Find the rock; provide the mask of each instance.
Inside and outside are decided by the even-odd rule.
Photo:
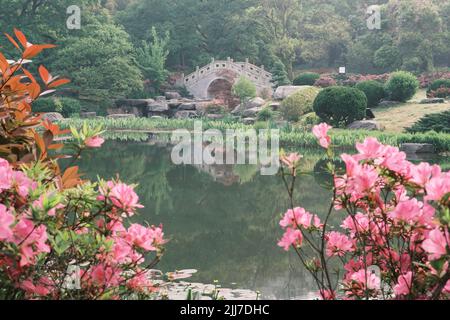
[[[96,112],[80,112],[80,118],[95,118],[96,116]]]
[[[245,108],[247,109],[258,108],[263,106],[266,102],[265,100],[259,97],[255,97],[257,98],[254,98],[245,103]]]
[[[367,108],[366,111],[366,119],[371,120],[375,119],[375,116],[373,112],[370,108]]]
[[[275,100],[283,100],[285,99],[296,92],[303,89],[310,88],[312,87],[310,86],[281,86],[277,88],[273,96]]]
[[[224,118],[224,115],[222,114],[207,114],[206,117],[211,120],[219,120]]]
[[[182,101],[173,99],[168,101],[168,105],[170,109],[177,109],[182,103]]]
[[[395,101],[384,100],[382,101],[378,104],[378,106],[383,107],[388,107],[396,105],[397,105],[401,102]]]
[[[166,118],[162,116],[158,116],[155,115],[150,117],[152,119],[164,119]]]
[[[274,111],[280,110],[279,109],[281,105],[281,103],[279,102],[271,102],[270,104],[269,102],[269,107]]]
[[[428,99],[424,99],[419,102],[421,104],[432,104],[445,103],[445,99],[443,98],[426,98]]]
[[[249,117],[245,118],[243,118],[242,121],[243,124],[250,125],[254,124],[256,122],[255,118]]]
[[[183,111],[178,111],[174,114],[174,118],[179,119],[185,119],[194,118],[198,117],[198,115],[196,111],[192,111],[182,110]]]
[[[155,100],[151,99],[119,99],[115,101],[115,105],[118,107],[147,107],[151,104],[155,102]]]
[[[57,112],[49,112],[44,114],[43,114],[41,119],[44,120],[49,120],[50,122],[54,122],[59,121],[65,118],[59,113]]]
[[[183,103],[177,108],[180,110],[195,110],[196,108],[196,104],[191,102],[187,103],[185,103],[187,102]]]
[[[408,154],[425,153],[435,153],[436,151],[435,147],[431,144],[425,143],[405,143],[401,145],[400,150]]]
[[[231,112],[231,114],[235,115],[240,114],[243,108],[242,108],[240,104],[236,106]]]
[[[347,126],[348,129],[357,130],[357,129],[368,130],[382,130],[382,128],[376,121],[372,120],[362,120],[360,121],[356,121]]]
[[[164,96],[159,96],[155,97],[155,100],[160,102],[161,101],[166,101],[166,97]]]
[[[261,107],[254,107],[256,108],[247,109],[242,112],[242,116],[245,118],[251,117],[255,117],[262,109]]]
[[[164,101],[160,100],[158,100],[154,102],[148,106],[148,111],[151,112],[155,112],[160,113],[169,111],[169,107],[168,104],[164,98]]]
[[[137,117],[133,114],[111,114],[107,116],[107,118],[118,119],[129,118],[133,118]]]
[[[169,92],[165,92],[165,98],[168,100],[176,99],[180,99],[182,98],[180,94],[178,92],[174,91],[167,91]]]

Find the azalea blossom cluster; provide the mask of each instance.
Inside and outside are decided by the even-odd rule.
[[[336,161],[331,148],[331,138],[328,134],[331,127],[321,123],[312,130],[320,145],[327,150],[329,166],[334,182],[332,203],[329,211],[321,215],[326,223],[321,223],[317,215],[308,212],[302,208],[289,208],[279,223],[285,232],[278,244],[286,250],[292,248],[297,252],[303,264],[311,273],[319,289],[320,296],[325,299],[447,299],[450,294],[450,238],[449,234],[450,212],[450,172],[443,172],[439,166],[426,163],[414,164],[406,160],[406,154],[391,146],[382,144],[376,138],[368,138],[362,143],[356,144],[356,155],[342,154],[340,158],[345,168],[341,173],[335,165]],[[328,223],[331,216],[343,216],[340,226]],[[339,272],[333,272],[340,263]]]
[[[154,260],[148,260],[149,253],[159,259],[165,240],[161,226],[145,226],[134,223],[127,223],[128,217],[133,216],[138,208],[142,208],[133,187],[118,181],[101,182],[97,190],[92,183],[62,191],[58,189],[55,183],[47,182],[48,177],[43,176],[38,180],[32,179],[33,171],[29,168],[17,171],[4,159],[0,158],[0,272],[1,294],[5,298],[12,294],[26,298],[49,298],[53,299],[74,298],[120,298],[131,293],[150,295],[155,291],[148,272],[155,264]],[[70,265],[79,267],[76,275],[80,280],[80,288],[68,291],[67,284],[68,279],[67,270]]]

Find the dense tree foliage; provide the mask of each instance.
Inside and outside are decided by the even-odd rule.
[[[381,11],[381,29],[370,30],[367,25],[367,8],[374,2],[366,0],[199,0],[78,0],[77,4],[81,10],[81,30],[69,30],[66,25],[68,16],[67,8],[74,3],[70,0],[0,0],[0,5],[8,9],[0,12],[0,31],[11,31],[12,27],[17,27],[32,35],[30,41],[52,43],[62,46],[57,60],[52,52],[44,55],[37,62],[46,64],[64,74],[71,74],[75,86],[82,92],[88,85],[94,92],[94,96],[129,96],[142,90],[141,79],[147,79],[158,88],[166,75],[165,70],[191,72],[195,67],[209,62],[211,58],[224,59],[231,57],[237,61],[249,58],[252,63],[263,65],[269,70],[283,70],[291,82],[302,69],[334,68],[346,64],[348,72],[369,73],[384,73],[400,69],[417,73],[449,66],[450,56],[450,0],[378,0]],[[150,55],[150,48],[155,39],[152,29],[157,30],[157,36],[165,46],[158,58]],[[140,52],[155,63],[151,68],[131,58]],[[74,70],[74,61],[81,61],[82,67]],[[96,76],[87,79],[83,76],[87,71]],[[14,49],[10,46],[4,49],[11,56]],[[166,55],[165,66],[160,63]]]

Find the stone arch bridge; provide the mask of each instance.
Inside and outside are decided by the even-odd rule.
[[[259,67],[250,63],[247,58],[245,62],[235,62],[229,58],[226,60],[212,60],[209,64],[201,68],[197,67],[195,71],[187,76],[183,76],[183,82],[188,91],[197,99],[204,99],[225,98],[226,101],[226,95],[231,96],[231,89],[233,85],[241,76],[245,76],[255,84],[258,95],[272,95],[272,74],[264,69],[264,66]]]

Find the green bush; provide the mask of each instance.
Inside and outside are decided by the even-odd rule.
[[[450,111],[445,111],[440,113],[434,113],[426,115],[414,124],[412,127],[407,129],[408,132],[416,133],[419,132],[435,131],[436,132],[450,133]]]
[[[367,103],[367,99],[363,91],[350,87],[335,86],[333,87],[326,88],[319,93],[316,98],[313,105],[313,109],[322,120],[332,125],[336,126],[347,125],[355,121],[364,119],[366,115]]]
[[[297,92],[288,97],[281,103],[280,110],[282,114],[284,119],[290,121],[298,121],[301,116],[305,114],[313,111],[313,103],[316,97],[319,93],[320,89],[314,87],[310,87],[301,89]]]
[[[377,106],[380,102],[386,95],[386,93],[384,87],[380,82],[372,80],[368,80],[370,81],[365,81],[361,82],[356,85],[356,88],[362,91],[363,91],[367,98],[368,102],[368,107],[371,108]]]
[[[428,89],[434,91],[442,87],[446,88],[450,88],[450,79],[440,79],[433,81]]]
[[[403,71],[397,71],[399,72],[392,73],[385,87],[390,99],[396,101],[405,102],[414,96],[417,91],[419,87],[419,82],[417,78],[411,73]]]
[[[320,74],[316,73],[308,72],[301,74],[294,79],[293,84],[298,86],[305,85],[310,85],[310,86],[314,85],[316,81],[320,78]]]
[[[297,124],[301,127],[308,129],[312,128],[314,125],[319,124],[321,120],[320,119],[316,114],[315,112],[310,112],[300,117],[300,118]]]
[[[79,114],[81,110],[81,105],[79,100],[71,98],[63,97],[53,97],[51,98],[42,98],[37,100],[33,103],[32,108],[33,112],[56,112],[60,113],[65,117],[69,117],[74,114]]]
[[[258,113],[257,118],[257,120],[260,121],[268,121],[273,119],[274,117],[274,111],[269,107],[265,107]]]

